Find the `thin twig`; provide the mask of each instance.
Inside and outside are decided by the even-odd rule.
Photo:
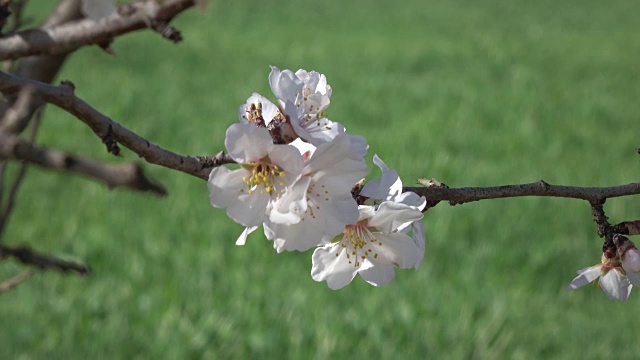
[[[16,93],[26,86],[31,86],[35,88],[44,100],[59,107],[72,114],[89,126],[98,137],[104,142],[111,153],[119,154],[118,142],[133,151],[150,163],[181,171],[206,180],[213,167],[235,162],[231,158],[223,153],[219,153],[214,156],[184,156],[164,149],[142,137],[109,118],[92,107],[74,94],[74,89],[72,83],[66,82],[58,86],[22,78],[13,75],[0,72],[0,92],[7,94]]]
[[[11,247],[4,245],[0,245],[0,260],[4,258],[10,257],[14,258],[24,264],[34,266],[43,270],[47,270],[49,269],[62,271],[63,273],[74,272],[81,275],[85,275],[89,273],[90,269],[87,265],[70,261],[63,260],[53,256],[35,251],[28,247],[24,246]]]
[[[26,270],[11,278],[1,283],[0,284],[0,294],[5,293],[11,290],[31,277],[34,273],[30,270]]]
[[[110,187],[122,187],[137,191],[148,191],[163,196],[167,193],[165,188],[147,178],[141,166],[137,163],[117,164],[104,163],[85,157],[70,154],[57,150],[34,145],[16,136],[0,132],[0,158],[21,160],[50,169],[66,171],[88,177],[105,183]]]

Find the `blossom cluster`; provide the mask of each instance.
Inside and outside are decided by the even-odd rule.
[[[395,277],[395,268],[418,268],[423,258],[425,247],[424,230],[421,220],[427,199],[411,192],[402,192],[403,185],[396,171],[391,169],[375,154],[373,160],[381,171],[381,177],[367,182],[363,180],[368,171],[365,159],[369,149],[365,139],[348,133],[342,124],[328,119],[325,111],[330,104],[332,89],[324,75],[314,71],[299,70],[295,72],[272,67],[269,77],[270,88],[278,101],[274,102],[255,92],[238,109],[238,121],[227,128],[225,139],[226,152],[240,166],[234,169],[221,166],[213,169],[208,180],[209,195],[212,206],[225,209],[230,219],[246,227],[235,244],[244,245],[248,236],[261,226],[277,252],[313,250],[311,277],[317,281],[325,281],[330,289],[339,289],[349,284],[357,274],[374,286],[385,285]]]
[[[600,264],[584,268],[578,271],[578,276],[567,286],[567,290],[573,290],[593,282],[599,277],[598,285],[606,294],[611,299],[623,301],[627,300],[631,292],[633,285],[640,287],[640,277],[637,275],[640,271],[640,253],[633,242],[622,235],[616,234],[613,238],[612,244],[604,249]]]

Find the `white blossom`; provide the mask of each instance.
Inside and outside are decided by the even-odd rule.
[[[346,132],[345,128],[340,123],[334,122],[326,118],[324,111],[329,105],[332,90],[324,75],[314,71],[308,72],[302,69],[294,73],[290,70],[281,70],[273,66],[269,78],[271,88],[274,94],[278,99],[281,107],[289,118],[293,129],[299,137],[316,146],[330,141],[337,136]]]
[[[632,284],[636,286],[640,286],[640,280],[635,274],[625,271],[622,267],[617,257],[608,257],[603,253],[601,263],[596,265],[579,270],[578,274],[566,288],[568,290],[574,290],[595,281],[599,277],[599,286],[606,294],[609,298],[622,301],[626,301],[632,289]]]
[[[424,240],[424,228],[420,220],[423,216],[422,211],[426,205],[426,199],[411,192],[402,193],[402,183],[395,171],[389,169],[376,154],[373,161],[382,169],[382,178],[368,181],[359,194],[370,198],[366,205],[359,206],[359,221],[346,226],[342,235],[335,238],[333,242],[316,249],[312,257],[312,278],[317,281],[326,281],[330,289],[338,289],[349,284],[358,272],[365,281],[375,286],[381,286],[392,280],[395,275],[394,267],[405,268],[418,268],[424,256],[425,245]]]
[[[345,134],[337,137],[329,143],[321,144],[305,162],[302,177],[289,188],[284,196],[274,203],[269,219],[265,220],[264,227],[266,236],[274,241],[274,246],[278,252],[295,250],[303,251],[328,241],[343,231],[345,225],[356,222],[359,216],[358,206],[351,193],[352,186],[367,173],[367,167],[363,157],[358,155],[357,145],[353,146],[354,137]],[[304,148],[305,154],[311,151]]]
[[[335,242],[317,248],[312,255],[312,278],[316,281],[326,281],[329,288],[334,289],[339,289],[349,284],[357,273],[370,284],[377,286],[385,285],[395,277],[395,267],[402,268],[415,268],[421,261],[423,251],[414,239],[399,229],[404,228],[423,217],[422,211],[407,205],[390,201],[384,201],[377,207],[364,205],[359,207],[360,217],[356,223],[346,226],[341,237],[337,237]]]
[[[229,155],[240,165],[240,169],[230,170],[223,166],[214,168],[209,177],[208,185],[211,204],[215,207],[226,208],[228,216],[238,223],[250,228],[260,225],[264,221],[273,202],[283,196],[285,189],[295,182],[300,178],[303,164],[302,157],[295,147],[288,145],[274,145],[268,131],[252,124],[237,123],[230,126],[226,131],[225,144]]]

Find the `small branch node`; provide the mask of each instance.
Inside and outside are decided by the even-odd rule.
[[[113,129],[111,124],[109,124],[107,128],[107,131],[105,135],[101,136],[101,139],[103,143],[107,147],[107,151],[112,154],[116,156],[120,156],[120,149],[117,142],[116,142],[112,136]]]
[[[182,42],[183,38],[179,30],[170,25],[165,21],[153,19],[149,19],[149,24],[150,28],[161,35],[162,37],[175,43]]]
[[[75,90],[75,86],[72,81],[66,80],[62,80],[60,84],[60,86],[63,90],[70,91],[71,94],[74,94]]]

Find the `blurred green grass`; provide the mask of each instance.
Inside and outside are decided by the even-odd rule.
[[[4,240],[90,263],[94,274],[85,278],[43,272],[0,299],[0,351],[5,359],[134,358],[454,358],[634,358],[638,353],[637,293],[625,304],[609,301],[595,285],[570,293],[562,290],[578,269],[598,262],[600,246],[587,204],[574,200],[529,198],[486,201],[453,207],[442,204],[426,213],[427,253],[419,271],[401,271],[390,285],[374,289],[359,279],[337,293],[310,279],[310,253],[276,254],[260,234],[242,248],[233,244],[242,229],[208,204],[205,182],[158,167],[145,167],[171,191],[166,199],[110,190],[82,179],[31,169]],[[184,154],[209,154],[223,149],[225,127],[236,120],[237,107],[255,90],[269,97],[268,66],[315,69],[326,74],[334,90],[329,115],[369,141],[371,155],[376,152],[410,184],[419,177],[434,177],[452,186],[482,186],[535,181],[584,186],[608,186],[637,181],[638,145],[640,28],[635,1],[424,1],[284,1],[258,2],[212,2],[204,14],[192,10],[174,21],[186,40],[177,46],[147,32],[129,35],[114,42],[115,58],[95,48],[83,49],[70,60],[59,78],[73,80],[80,96],[111,117],[163,147]],[[136,160],[136,155],[124,150],[124,159],[114,159],[85,125],[53,107],[47,109],[39,139],[42,143],[112,161]],[[634,197],[607,201],[607,213],[614,222],[636,218],[640,208]],[[17,264],[2,262],[0,272],[4,279],[19,271]]]

